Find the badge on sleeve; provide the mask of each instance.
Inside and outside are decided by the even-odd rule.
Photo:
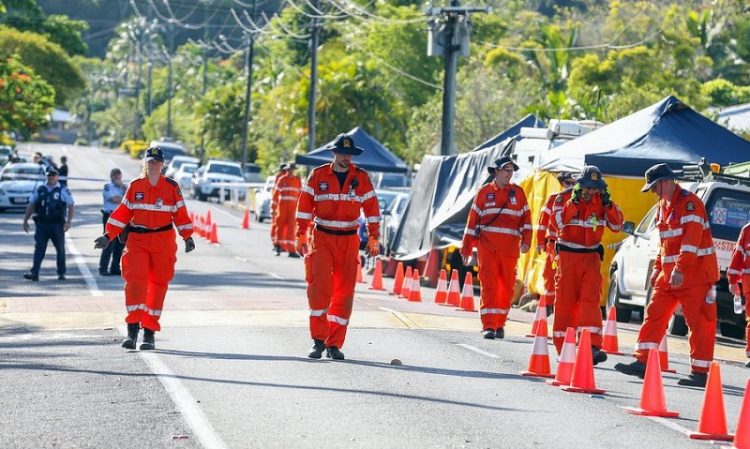
[[[494,202],[495,200],[495,193],[491,192],[490,192],[486,194],[486,200],[489,202]]]
[[[138,201],[143,201],[144,197],[144,192],[136,192],[135,195],[135,200]]]
[[[692,201],[688,201],[686,205],[686,210],[689,211],[694,211],[695,209],[695,205]]]
[[[319,185],[320,190],[323,192],[327,192],[328,190],[328,183],[326,182],[321,182]]]
[[[564,200],[563,196],[559,195],[558,195],[555,200],[555,203],[559,203],[560,204],[564,202]]]

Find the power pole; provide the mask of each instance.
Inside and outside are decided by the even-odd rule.
[[[166,137],[172,138],[172,118],[173,74],[172,62],[173,34],[172,25],[167,23],[168,41],[167,55],[168,69],[167,105],[167,124]]]
[[[254,35],[251,33],[247,33],[246,69],[247,79],[243,119],[242,150],[242,157],[241,162],[244,171],[247,163],[247,140],[250,117],[251,97],[252,81],[254,54]],[[251,16],[254,21],[256,18],[256,0],[253,0]]]
[[[441,8],[430,7],[426,9],[426,14],[433,17],[430,21],[430,26],[428,38],[428,56],[444,56],[444,67],[443,102],[440,155],[456,154],[454,129],[456,86],[456,77],[458,56],[468,56],[469,48],[471,25],[469,18],[469,12],[490,12],[489,7],[464,7],[460,6],[459,0],[450,0],[450,6]]]
[[[312,17],[311,22],[310,53],[311,74],[310,77],[310,85],[308,105],[308,152],[315,150],[316,118],[316,90],[318,74],[317,73],[317,50],[319,43],[319,38],[320,26],[316,17]],[[319,0],[312,0],[313,14],[319,9]]]
[[[138,67],[137,72],[137,78],[135,88],[135,111],[133,135],[134,140],[138,140],[140,125],[140,88],[142,80],[143,50],[143,37],[144,31],[139,22],[139,27],[135,30],[136,46],[136,55]]]
[[[208,50],[206,46],[203,46],[202,59],[203,66],[202,73],[202,98],[205,98],[207,90],[208,78],[207,74],[208,64]],[[201,128],[200,133],[201,133],[199,153],[198,156],[202,159],[205,153],[205,118],[202,118],[201,123]],[[204,1],[204,26],[203,41],[208,43],[208,3]]]

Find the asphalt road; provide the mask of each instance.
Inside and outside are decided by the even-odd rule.
[[[76,219],[67,239],[68,281],[57,282],[52,247],[44,262],[39,283],[26,282],[21,276],[30,266],[34,239],[21,230],[21,212],[0,213],[0,425],[0,448],[130,448],[360,447],[581,448],[705,448],[713,445],[688,439],[684,432],[696,428],[704,391],[675,385],[679,374],[687,374],[686,339],[670,338],[670,365],[679,372],[663,376],[668,407],[681,413],[678,419],[653,419],[628,415],[622,407],[638,405],[642,382],[613,371],[615,362],[631,360],[628,356],[613,356],[594,370],[598,387],[606,389],[606,395],[569,394],[533,378],[520,377],[531,354],[532,340],[524,336],[533,317],[514,308],[504,341],[481,340],[478,315],[431,304],[432,291],[423,289],[424,303],[409,303],[358,284],[354,312],[342,362],[308,360],[307,304],[301,260],[271,255],[267,224],[251,223],[251,230],[241,230],[242,212],[217,205],[188,200],[189,210],[203,215],[209,208],[220,229],[218,246],[197,238],[197,251],[178,254],[177,272],[167,297],[157,351],[149,353],[122,350],[124,307],[121,278],[98,276],[98,254],[92,242],[101,231],[100,208],[102,181],[70,181],[77,205]],[[113,166],[119,166],[127,178],[138,174],[138,163],[111,149],[33,144],[31,149],[55,156],[68,155],[71,176],[105,179]],[[722,341],[718,348],[729,429],[734,430],[749,371],[740,364],[745,355],[738,342]],[[619,326],[621,349],[632,347],[637,323]]]

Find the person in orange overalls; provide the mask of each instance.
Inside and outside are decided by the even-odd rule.
[[[192,251],[196,247],[192,238],[193,228],[178,183],[162,175],[164,156],[161,148],[151,147],[146,150],[144,160],[144,175],[132,181],[120,205],[112,212],[105,226],[105,233],[95,240],[95,248],[103,250],[115,237],[126,235],[126,245],[122,258],[122,276],[125,281],[126,319],[128,335],[121,345],[127,349],[135,349],[140,327],[144,328],[144,335],[140,350],[155,350],[154,333],[160,330],[159,322],[169,281],[173,278],[177,247],[173,224],[185,243],[185,253]]]
[[[286,162],[280,165],[279,172],[275,175],[274,184],[272,188],[270,205],[271,221],[270,232],[273,248],[273,250],[277,256],[283,251],[278,240],[278,204],[273,201],[276,196],[276,193],[279,180],[286,174],[287,166]]]
[[[474,265],[473,248],[477,245],[478,253],[479,280],[481,285],[480,308],[480,316],[483,328],[483,336],[487,339],[504,338],[504,326],[510,309],[516,276],[516,266],[519,254],[528,252],[530,246],[532,230],[530,218],[530,212],[524,190],[509,181],[518,167],[509,156],[498,158],[488,169],[494,180],[480,188],[476,195],[469,214],[463,238],[461,252],[467,266]]]
[[[746,224],[741,231],[731,257],[727,272],[730,292],[736,296],[742,295],[745,299],[746,327],[746,355],[750,359],[750,308],[747,301],[750,296],[750,224]],[[745,366],[750,368],[750,361],[748,361]]]
[[[646,183],[641,191],[653,191],[659,198],[656,222],[660,237],[660,251],[656,258],[649,282],[653,289],[651,300],[646,308],[645,319],[639,333],[634,355],[637,360],[629,364],[618,363],[614,369],[625,374],[644,377],[646,368],[646,361],[649,350],[657,350],[667,328],[669,321],[679,301],[690,332],[689,338],[691,373],[677,382],[681,385],[705,387],[708,371],[713,358],[717,315],[716,298],[714,285],[719,279],[719,270],[705,206],[697,195],[682,188],[676,182],[676,175],[667,164],[662,163],[649,168],[645,173]]]
[[[572,189],[576,182],[571,172],[561,172],[556,176],[564,190],[557,193],[551,194],[548,198],[539,216],[536,232],[537,245],[536,250],[537,254],[546,253],[545,263],[543,275],[545,291],[539,303],[539,307],[546,306],[548,315],[551,313],[554,304],[555,294],[555,284],[556,260],[555,243],[557,239],[557,228],[554,221],[549,218],[555,214],[570,197],[572,193]]]
[[[288,252],[289,257],[299,257],[295,250],[295,237],[296,223],[295,218],[297,203],[302,186],[300,177],[295,174],[296,165],[293,162],[286,164],[286,174],[280,177],[274,190],[273,202],[276,206],[276,214],[274,218],[277,228],[277,243],[281,251]]]
[[[622,229],[623,215],[618,206],[611,200],[610,193],[600,170],[595,166],[585,166],[579,177],[570,197],[554,217],[558,230],[556,246],[557,254],[557,270],[555,284],[555,311],[553,323],[553,341],[559,355],[561,351],[567,327],[576,328],[578,332],[586,329],[591,332],[592,355],[594,365],[607,360],[606,354],[600,350],[602,342],[602,317],[600,307],[601,298],[602,278],[600,270],[603,257],[603,248],[601,241],[605,227],[616,233]]]
[[[380,250],[379,240],[381,219],[377,197],[367,172],[352,163],[352,157],[361,154],[363,150],[357,146],[350,135],[340,134],[328,148],[334,153],[333,162],[315,168],[311,173],[300,195],[297,207],[297,223],[296,250],[305,257],[305,268],[308,300],[310,309],[310,328],[313,346],[307,356],[317,359],[321,358],[324,348],[329,359],[344,360],[342,350],[352,309],[359,255],[358,218],[363,210],[369,234],[367,251],[371,257],[378,255]],[[308,243],[308,228],[314,223],[311,239]]]

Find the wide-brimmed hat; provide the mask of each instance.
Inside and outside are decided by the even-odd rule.
[[[599,168],[593,165],[585,166],[581,173],[576,179],[577,183],[581,184],[581,187],[594,189],[603,190],[607,187],[602,174]]]
[[[651,167],[645,172],[645,176],[646,184],[642,187],[641,191],[646,192],[650,190],[656,182],[667,179],[671,179],[673,180],[677,178],[676,173],[665,163],[661,163],[655,165]]]
[[[146,162],[153,160],[164,162],[165,158],[162,150],[157,146],[153,146],[155,147],[150,147],[145,151],[144,158]]]
[[[573,173],[574,172],[570,172],[564,171],[566,172],[562,172],[558,173],[556,177],[559,182],[562,183],[568,180],[575,182],[576,179]]]
[[[343,133],[338,135],[332,144],[327,148],[335,153],[346,154],[354,156],[360,155],[364,150],[361,148],[356,146],[353,137],[347,134]]]
[[[496,159],[493,164],[486,168],[491,175],[495,175],[496,169],[502,168],[506,165],[511,164],[514,171],[518,171],[519,167],[513,160],[510,156],[503,156],[503,157]]]

